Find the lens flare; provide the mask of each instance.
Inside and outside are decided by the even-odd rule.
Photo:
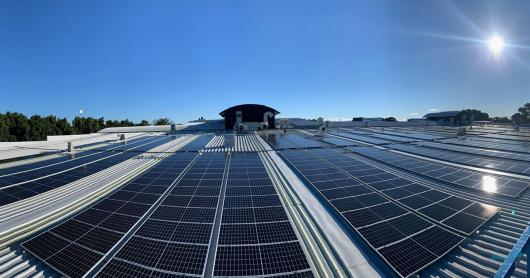
[[[503,38],[497,35],[495,35],[491,37],[487,42],[489,48],[492,53],[497,56],[501,54],[505,46],[505,42],[504,42]]]

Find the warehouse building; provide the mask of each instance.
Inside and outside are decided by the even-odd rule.
[[[527,277],[526,246],[530,216],[530,194],[527,188],[530,181],[530,130],[483,126],[468,131],[466,141],[459,138],[457,128],[438,126],[348,127],[328,128],[324,134],[313,126],[294,128],[287,131],[272,129],[276,110],[265,106],[243,105],[223,110],[225,128],[259,129],[249,123],[267,123],[266,129],[241,133],[209,132],[197,122],[172,134],[164,127],[161,132],[152,127],[127,133],[126,140],[105,132],[89,136],[73,150],[67,151],[67,142],[77,142],[75,137],[56,140],[45,149],[21,144],[34,150],[29,157],[24,151],[18,160],[13,158],[19,148],[16,144],[1,150],[10,154],[4,159],[0,155],[0,277],[374,277]],[[188,127],[201,132],[186,132]]]

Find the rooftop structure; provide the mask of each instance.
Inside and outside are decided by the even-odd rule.
[[[219,113],[224,119],[225,123],[225,128],[229,130],[240,129],[251,130],[275,128],[275,115],[281,113],[270,107],[264,105],[254,104],[243,104],[241,105],[237,105],[226,109]]]
[[[457,120],[457,115],[461,112],[459,111],[442,111],[444,112],[439,112],[429,113],[425,115],[424,114],[424,118],[430,121],[434,121],[455,124]]]
[[[466,131],[466,138],[461,138],[454,127],[403,125],[378,127],[364,126],[328,127],[323,134],[313,125],[241,133],[213,130],[218,121],[203,121],[184,126],[176,133],[169,133],[171,127],[149,127],[149,131],[132,127],[124,140],[109,131],[86,137],[88,144],[67,153],[65,143],[79,139],[75,137],[54,141],[53,150],[29,146],[34,155],[0,160],[0,276],[37,277],[118,277],[169,276],[192,277],[424,277],[493,277],[508,257],[517,259],[520,249],[512,249],[525,230],[530,219],[530,130],[488,126],[476,127]],[[516,277],[527,277],[525,256],[512,274]],[[0,152],[12,152],[21,148],[15,144],[4,148]]]

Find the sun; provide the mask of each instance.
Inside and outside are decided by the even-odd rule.
[[[504,42],[503,38],[497,35],[493,35],[487,42],[489,48],[492,53],[497,56],[501,54],[505,46],[505,42]]]

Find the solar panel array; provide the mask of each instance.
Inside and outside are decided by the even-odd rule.
[[[377,138],[390,140],[390,141],[406,143],[411,142],[415,142],[419,140],[419,139],[401,136],[398,136],[385,133],[387,132],[381,133],[376,133],[372,132],[367,134],[371,136],[372,137]]]
[[[473,166],[487,168],[500,171],[528,175],[530,174],[530,163],[527,162],[507,160],[498,158],[488,158],[472,154],[468,154],[460,152],[442,150],[425,147],[408,145],[392,145],[390,148],[414,154],[418,154],[427,157]],[[480,151],[476,152],[480,154]]]
[[[162,195],[170,187],[173,182],[192,160],[196,154],[178,153],[169,157],[109,196],[67,221],[23,243],[22,246],[27,250],[61,273],[71,277],[80,277],[89,271],[140,219]]]
[[[320,139],[323,141],[330,144],[340,146],[351,146],[362,145],[351,141],[347,140],[331,136],[325,136]]]
[[[284,139],[284,134],[273,133],[269,133],[265,135],[260,136],[265,140],[267,141],[276,149],[283,149],[296,148],[301,147],[289,141]]]
[[[352,151],[405,170],[409,171],[444,182],[451,185],[456,185],[481,192],[503,195],[510,197],[515,197],[525,190],[529,183],[522,181],[504,177],[500,177],[479,172],[450,166],[424,160],[370,147],[360,147],[358,148],[351,148]]]
[[[396,131],[394,130],[396,129],[384,127],[386,128],[371,128],[370,130],[390,135],[393,135],[401,137],[417,139],[426,140],[432,140],[444,138],[446,136],[440,136],[423,133],[418,132],[414,131],[410,131],[402,130]]]
[[[258,152],[237,152],[233,140],[224,136],[200,135],[194,140],[87,209],[24,242],[23,247],[65,276],[130,277],[314,277],[312,263],[284,204]],[[492,193],[516,198],[529,184],[520,180],[430,161],[396,153],[387,148],[393,148],[420,156],[493,169],[527,174],[530,166],[524,168],[526,155],[507,152],[501,157],[479,146],[496,148],[499,140],[515,137],[509,134],[479,138],[467,147],[445,138],[449,145],[420,140],[437,140],[455,135],[454,129],[434,128],[426,133],[419,133],[411,128],[360,128],[349,130],[344,128],[332,134],[364,142],[358,143],[331,136],[315,138],[296,132],[265,132],[259,133],[277,152],[354,239],[401,277],[412,276],[441,258],[473,234],[499,212],[498,208],[454,195],[442,186],[455,185],[486,194]],[[21,166],[0,172],[0,202],[11,202],[53,189],[109,167],[149,149],[170,141],[175,137],[132,139],[128,145],[110,145],[90,155],[84,151],[74,160],[60,158],[36,163]],[[512,146],[520,146],[526,137],[517,135]],[[491,131],[476,129],[472,134],[484,134]],[[370,144],[384,145],[385,148],[362,147]],[[135,148],[135,152],[111,152]]]
[[[498,139],[502,139],[509,140],[526,142],[530,142],[530,137],[526,136],[519,135],[503,134],[485,134],[480,136],[480,137]]]
[[[195,153],[210,140],[212,136],[201,136],[184,151],[173,154],[112,194],[70,219],[23,243],[23,247],[61,273],[71,277],[80,277],[88,274],[100,277],[177,276],[202,277],[210,266],[210,274],[219,277],[240,276],[313,277],[313,271],[261,159],[257,153],[245,153],[228,155],[220,152]]]
[[[73,158],[69,155],[62,156],[58,157],[15,166],[13,166],[6,168],[0,169],[0,177],[20,172],[33,170],[44,167],[49,167],[56,164],[69,162],[69,165],[75,166],[81,164],[70,164],[75,160],[79,160],[87,156],[99,158],[103,157],[103,154],[99,154],[98,152],[103,151],[107,151],[114,150],[123,145],[121,141],[120,143],[114,143],[98,149],[99,150],[82,151],[76,152]],[[151,138],[149,137],[144,136],[129,140],[127,146],[133,146],[138,143],[140,143]],[[85,163],[93,160],[85,160],[84,164]],[[100,156],[95,156],[97,154]]]
[[[203,274],[218,201],[220,194],[227,157],[222,153],[206,153],[199,156],[197,160],[172,189],[170,193],[132,236],[109,261],[99,274],[100,277],[112,277],[121,276],[127,273],[128,269],[136,269],[149,276],[178,275],[186,274],[199,276]]]
[[[238,154],[232,154],[229,171],[219,238],[219,246],[217,251],[214,276],[226,277],[283,274],[296,274],[296,277],[312,277],[310,267],[305,257],[304,253],[276,191],[258,154],[254,153]]]
[[[497,150],[515,153],[530,154],[530,144],[507,144],[503,142],[498,142],[498,140],[492,141],[479,140],[478,138],[471,138],[467,140],[455,139],[450,139],[439,141],[441,142],[454,145],[461,146],[473,147],[475,149]]]
[[[75,159],[70,158],[69,156],[65,157],[61,157],[53,159],[11,167],[1,170],[2,179],[0,181],[0,186],[5,186],[29,180],[62,171],[89,163],[109,156],[116,155],[116,153],[109,152],[114,150],[123,144],[116,144],[103,149],[99,152],[86,151],[75,154]],[[161,137],[152,137],[148,138],[143,138],[129,144],[127,146],[131,148],[138,147],[139,145],[149,143],[161,139]]]
[[[449,231],[420,217],[408,209],[404,208],[327,163],[319,159],[307,151],[294,150],[279,152],[299,173],[309,184],[313,186],[346,221],[350,224],[352,229],[400,275],[406,277],[431,264],[460,243],[465,237]],[[409,195],[414,195],[411,191]]]
[[[507,159],[512,160],[519,161],[530,162],[530,154],[509,152],[496,150],[491,150],[480,148],[476,148],[467,146],[463,146],[451,144],[447,144],[434,142],[421,142],[416,144],[418,145],[436,149],[447,150],[462,153],[485,156],[486,157]]]
[[[498,212],[498,208],[461,198],[400,177],[394,174],[365,163],[346,155],[332,150],[323,149],[311,151],[324,160],[361,181],[393,201],[402,205],[436,222],[462,234],[469,235],[475,231],[488,220]]]
[[[150,140],[145,144],[139,146],[135,144],[138,149],[131,151],[108,154],[101,154],[103,159],[86,164],[78,164],[85,160],[81,159],[80,161],[74,160],[70,163],[65,163],[32,171],[22,173],[0,178],[2,184],[0,188],[0,206],[16,202],[62,186],[103,170],[138,155],[141,150],[145,151],[168,142],[174,139],[170,137],[156,137]],[[73,168],[70,167],[72,163],[78,165]]]
[[[376,145],[380,145],[392,143],[396,143],[394,141],[385,139],[377,138],[375,138],[371,136],[366,135],[356,134],[349,132],[345,132],[341,130],[342,131],[331,131],[330,134],[337,135],[342,137],[360,141]]]

